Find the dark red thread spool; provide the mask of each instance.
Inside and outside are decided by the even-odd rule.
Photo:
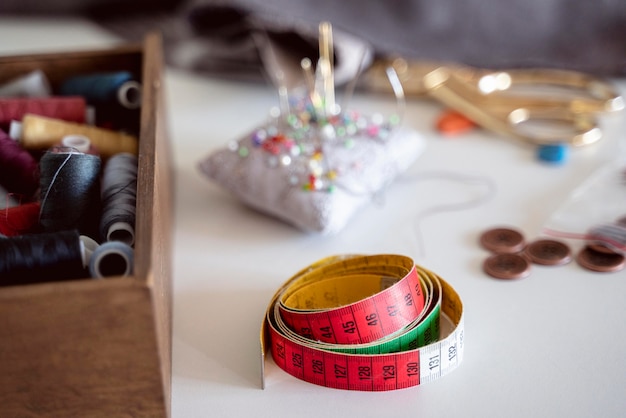
[[[17,194],[26,199],[30,199],[39,187],[39,171],[38,162],[33,155],[23,148],[15,141],[8,136],[4,131],[0,130],[0,184],[10,193]]]

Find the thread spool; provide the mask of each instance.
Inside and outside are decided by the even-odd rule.
[[[49,148],[62,141],[63,136],[76,134],[88,137],[104,159],[121,152],[127,152],[136,155],[138,147],[138,141],[135,136],[96,127],[81,124],[77,124],[30,114],[26,114],[22,120],[21,133],[21,143],[24,148],[31,150],[39,150]]]
[[[8,207],[0,210],[0,234],[9,237],[31,233],[35,233],[38,227],[40,208],[39,202],[29,202],[23,205]]]
[[[132,275],[134,258],[133,249],[128,245],[119,241],[111,241],[101,244],[91,255],[89,269],[90,275],[95,278],[100,278],[116,276],[127,276]]]
[[[8,192],[1,184],[0,186],[0,208],[5,208],[17,206],[19,205],[19,203],[15,198],[13,194]]]
[[[88,277],[88,272],[83,265],[83,256],[81,248],[79,231],[69,230],[52,233],[30,234],[0,239],[0,286],[19,285],[60,280],[80,279]]]
[[[34,195],[39,185],[39,170],[38,163],[32,154],[23,148],[15,141],[8,136],[4,131],[0,130],[0,184],[10,193],[18,194],[24,198],[29,199]]]
[[[72,77],[64,81],[60,89],[61,94],[66,95],[79,95],[85,97],[89,103],[103,103],[115,101],[125,108],[131,109],[135,109],[139,107],[141,103],[141,85],[133,79],[132,73],[125,71],[120,72],[100,73],[89,74]]]
[[[47,97],[51,95],[52,91],[50,84],[45,74],[40,70],[34,70],[34,71],[12,79],[0,86],[0,96],[7,97]]]
[[[45,153],[40,160],[41,184],[40,218],[39,223],[44,231],[49,232],[71,229],[77,229],[82,233],[89,236],[94,236],[97,232],[99,213],[99,178],[101,167],[101,159],[95,155],[80,153],[67,148],[57,148]]]
[[[21,122],[13,120],[10,125],[9,130],[9,137],[13,140],[19,143],[20,140],[22,135],[22,126]]]
[[[91,143],[90,139],[83,135],[67,135],[63,137],[60,146],[73,149],[81,153],[88,153],[94,155],[98,155],[98,151]]]
[[[100,233],[103,240],[108,241],[120,241],[130,246],[134,245],[134,234],[136,210],[137,180],[137,173],[138,169],[136,156],[126,153],[121,153],[110,158],[105,165],[102,178],[101,187],[102,214],[100,222]]]
[[[20,121],[27,114],[35,114],[77,123],[84,123],[86,115],[86,103],[84,98],[76,96],[70,97],[27,98],[0,98],[0,128],[7,130],[10,125],[11,121],[16,120]]]
[[[94,112],[94,124],[99,127],[115,131],[119,131],[138,136],[140,131],[141,114],[141,109],[128,109],[121,106],[98,106]]]
[[[124,107],[128,109],[135,109],[139,108],[141,104],[141,100],[142,88],[138,82],[134,80],[129,80],[121,86],[117,91],[117,98],[119,103]]]
[[[90,264],[91,258],[94,252],[100,245],[93,239],[85,235],[80,235],[80,242],[82,259],[83,267],[88,270]]]

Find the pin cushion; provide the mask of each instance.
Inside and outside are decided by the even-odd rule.
[[[332,234],[340,232],[359,208],[371,201],[373,196],[388,185],[414,162],[424,148],[424,140],[417,132],[403,127],[398,115],[362,114],[356,111],[339,112],[328,116],[318,111],[305,93],[290,97],[290,114],[274,117],[250,133],[213,152],[199,163],[200,172],[251,207],[291,224],[305,231]]]

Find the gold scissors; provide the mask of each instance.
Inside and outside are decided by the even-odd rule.
[[[445,65],[435,62],[411,61],[401,58],[376,60],[364,75],[361,84],[370,91],[390,91],[387,75],[388,68],[393,68],[407,96],[420,96],[434,98],[446,106],[462,114],[484,128],[532,144],[544,145],[555,144],[566,144],[581,146],[597,142],[602,136],[598,119],[600,115],[624,110],[624,100],[608,81],[585,73],[567,70],[549,69],[520,69],[490,70],[455,64]]]

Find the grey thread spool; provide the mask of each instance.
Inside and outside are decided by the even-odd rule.
[[[71,229],[78,229],[83,235],[92,236],[97,234],[100,209],[100,198],[99,200],[101,161],[100,157],[95,155],[80,153],[68,148],[58,147],[50,150],[41,157],[40,164],[41,207],[39,223],[45,232],[52,232]]]
[[[130,246],[134,245],[134,234],[136,214],[137,176],[138,169],[136,156],[128,153],[120,153],[111,157],[106,163],[103,171],[101,191],[102,213],[100,224],[100,235],[104,241],[120,241]]]

